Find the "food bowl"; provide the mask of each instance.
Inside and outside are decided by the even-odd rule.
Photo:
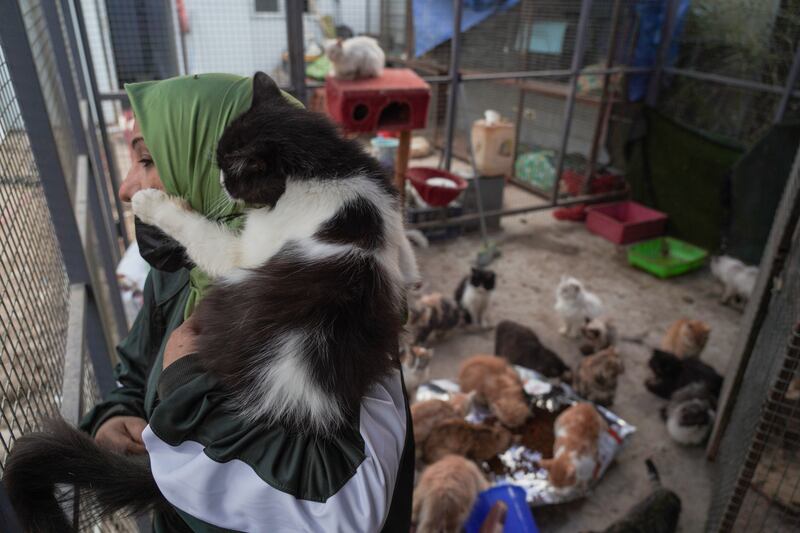
[[[436,207],[443,207],[448,205],[454,200],[466,189],[468,184],[466,180],[457,175],[437,168],[421,167],[407,169],[406,176],[423,199],[428,205]]]

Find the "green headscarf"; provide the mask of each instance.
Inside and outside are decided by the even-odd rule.
[[[214,220],[223,221],[236,228],[240,222],[236,206],[227,200],[219,181],[220,170],[216,163],[216,146],[226,126],[251,106],[253,91],[253,78],[226,74],[201,74],[156,81],[126,84],[125,88],[144,139],[167,193],[184,198],[194,210]],[[209,284],[209,278],[196,267],[190,273],[191,291],[185,312],[188,318]],[[286,99],[299,107],[303,105],[285,92]]]

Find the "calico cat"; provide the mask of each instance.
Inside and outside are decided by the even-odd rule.
[[[384,171],[355,141],[344,138],[325,116],[290,105],[271,78],[260,72],[254,78],[252,107],[229,124],[217,145],[217,161],[221,171],[220,180],[230,199],[255,207],[247,209],[244,227],[239,235],[185,208],[181,202],[156,189],[139,190],[132,199],[134,213],[146,223],[157,226],[184,246],[188,257],[215,281],[193,315],[199,329],[198,355],[209,372],[220,377],[230,392],[230,406],[248,420],[283,424],[298,430],[323,435],[335,430],[348,416],[354,414],[367,388],[394,369],[406,287],[418,278],[413,252],[404,234],[397,193]]]
[[[375,39],[367,36],[359,36],[344,40],[340,39],[330,42],[325,46],[325,51],[332,64],[332,75],[338,79],[349,80],[378,77],[383,73],[385,62],[385,54]]]
[[[569,337],[579,337],[582,328],[587,321],[595,318],[602,314],[603,306],[598,296],[586,290],[580,281],[572,277],[562,276],[561,280],[556,289],[556,299],[555,310],[561,318],[563,324],[559,330],[560,334]]]
[[[413,399],[417,389],[420,385],[428,380],[430,372],[430,363],[434,353],[433,349],[420,346],[408,346],[401,350],[400,359],[403,372],[403,378],[405,386],[409,399]]]
[[[491,295],[495,287],[496,275],[494,271],[472,267],[470,275],[463,278],[455,291],[454,298],[464,314],[464,319],[466,324],[484,328],[489,326],[488,314]]]
[[[602,533],[676,533],[682,506],[680,497],[673,491],[665,488],[661,485],[660,478],[655,466],[651,460],[647,459],[646,464],[651,482],[654,490],[643,500],[630,509],[626,516],[605,529]]]
[[[668,405],[661,412],[662,418],[666,423],[668,433],[672,439],[680,444],[689,446],[702,444],[708,436],[713,426],[716,413],[716,396],[709,392],[707,384],[703,382],[693,382],[673,392]]]
[[[699,357],[707,343],[711,330],[710,326],[706,323],[700,320],[692,320],[684,318],[674,322],[667,331],[661,342],[661,350],[672,353],[680,358]]]
[[[568,407],[556,418],[554,426],[556,437],[553,446],[553,459],[541,459],[540,465],[548,471],[550,483],[555,487],[561,489],[576,487],[587,488],[594,478],[599,463],[598,446],[600,435],[608,430],[607,422],[597,411],[591,403],[581,402]]]
[[[459,371],[458,380],[461,391],[466,393],[475,392],[475,400],[488,406],[493,415],[503,424],[512,428],[520,426],[526,421],[530,414],[529,406],[520,377],[504,358],[488,355],[475,355],[463,362]]]
[[[543,345],[534,331],[527,327],[512,321],[504,320],[497,325],[495,336],[495,354],[505,358],[512,364],[532,369],[549,378],[557,378],[569,382],[572,378],[571,370],[558,355]]]
[[[410,305],[407,324],[406,324],[411,336],[411,342],[416,345],[424,346],[434,342],[442,340],[466,324],[466,317],[460,306],[453,300],[438,292],[434,292],[422,296]]]
[[[704,363],[697,358],[690,358],[682,359],[673,354],[654,348],[649,362],[649,366],[653,372],[652,376],[648,377],[645,382],[646,388],[654,394],[668,400],[675,391],[691,383],[700,382],[705,383],[709,391],[714,397],[718,397],[722,388],[723,378],[714,368]]]
[[[476,461],[486,461],[509,448],[513,439],[512,434],[506,429],[499,425],[473,424],[463,419],[448,419],[435,426],[430,433],[423,446],[422,455],[424,462],[430,464],[449,454],[461,455]]]
[[[480,470],[473,462],[458,455],[447,455],[424,470],[414,491],[412,511],[412,523],[416,525],[416,533],[456,533],[460,532],[479,493],[489,488],[489,484]]]
[[[575,375],[574,386],[577,393],[585,399],[609,408],[613,403],[617,386],[618,376],[625,371],[624,364],[613,346],[600,351],[581,360]]]

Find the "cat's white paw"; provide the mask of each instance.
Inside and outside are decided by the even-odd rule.
[[[131,201],[134,214],[141,220],[147,224],[155,224],[158,213],[164,209],[170,203],[168,195],[163,191],[156,189],[143,189],[134,194]]]

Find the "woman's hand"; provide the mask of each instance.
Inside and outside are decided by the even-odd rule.
[[[163,368],[165,369],[173,363],[184,356],[192,354],[196,352],[196,339],[198,331],[194,322],[190,318],[172,332],[168,340],[164,351],[163,360]]]
[[[96,442],[102,447],[122,454],[131,455],[143,454],[147,452],[142,439],[142,433],[148,423],[143,419],[133,416],[115,416],[104,422],[97,431],[95,437]]]

